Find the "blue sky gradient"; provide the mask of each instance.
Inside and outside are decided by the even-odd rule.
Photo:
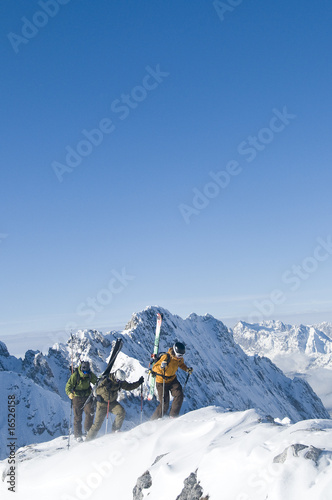
[[[1,307],[0,334],[7,335],[35,331],[67,330],[78,327],[110,329],[125,324],[133,312],[156,303],[184,317],[192,312],[213,314],[232,327],[239,318],[247,322],[274,319],[298,323],[332,321],[331,174],[331,35],[332,7],[330,2],[244,1],[123,1],[53,0],[43,1],[3,0],[0,7],[1,59],[1,218],[0,229]],[[212,179],[211,172],[225,180],[222,186]],[[231,161],[236,167],[225,177]]]

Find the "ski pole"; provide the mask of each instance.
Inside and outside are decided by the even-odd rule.
[[[189,372],[188,374],[185,381],[183,388],[183,394],[186,387],[188,381],[191,374]]]
[[[70,448],[70,437],[71,433],[73,408],[73,402],[71,398],[71,406],[69,424],[68,443],[68,451]],[[71,372],[73,376],[73,340],[72,329],[71,331]]]
[[[143,384],[141,384],[141,388],[140,392],[141,398],[141,408],[140,423],[142,423],[143,413]]]
[[[71,333],[71,372],[73,375],[73,339],[72,330]]]
[[[70,448],[70,439],[72,428],[72,422],[73,406],[73,402],[71,399],[71,409],[70,414],[69,425],[68,442],[68,451]]]
[[[109,414],[109,408],[110,402],[108,399],[107,412],[107,417],[106,421],[105,436],[107,433],[108,424]]]
[[[164,406],[165,390],[165,366],[163,367],[164,371],[163,382],[162,401],[162,419],[164,416]]]

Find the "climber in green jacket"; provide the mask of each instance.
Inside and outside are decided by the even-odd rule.
[[[65,391],[69,398],[72,400],[74,416],[74,436],[77,441],[82,441],[82,424],[83,410],[85,414],[84,430],[87,434],[93,423],[94,411],[92,402],[89,402],[84,408],[84,405],[91,392],[91,384],[95,385],[97,381],[97,377],[91,370],[89,361],[82,361],[78,368],[73,373],[66,384]]]

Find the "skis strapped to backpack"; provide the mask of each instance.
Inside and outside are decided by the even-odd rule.
[[[104,378],[108,377],[111,370],[113,366],[117,356],[121,350],[123,345],[123,340],[120,338],[118,338],[115,344],[113,349],[107,366],[100,378]]]
[[[157,356],[159,348],[160,333],[162,320],[162,316],[159,312],[157,315],[157,322],[156,327],[155,338],[153,355],[154,359]],[[151,372],[150,383],[148,398],[147,398],[150,402],[152,399],[154,394],[156,379],[155,374],[154,376]]]
[[[121,349],[123,345],[123,340],[119,337],[116,341],[111,354],[109,361],[105,370],[104,371],[98,379],[94,389],[95,390],[101,382],[103,380],[108,377],[110,373],[115,361],[117,356],[121,350]],[[83,408],[90,402],[93,397],[93,390],[87,399],[83,407]]]

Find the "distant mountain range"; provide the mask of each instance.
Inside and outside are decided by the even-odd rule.
[[[332,366],[332,324],[326,323],[312,326],[298,325],[289,325],[285,324],[280,321],[269,321],[257,324],[250,324],[243,322],[237,323],[233,330],[236,342],[240,344],[247,354],[256,354],[273,358],[279,355],[301,353],[306,355],[308,363],[308,367],[321,366]]]
[[[70,374],[71,357],[76,367],[80,360],[86,359],[90,361],[94,372],[98,375],[103,371],[112,348],[112,341],[121,336],[124,341],[123,349],[118,357],[114,369],[121,368],[125,370],[129,381],[135,381],[142,375],[147,376],[146,372],[153,346],[157,312],[163,313],[161,332],[160,351],[166,351],[178,339],[186,344],[185,362],[195,369],[187,385],[182,413],[208,406],[216,405],[225,411],[236,411],[254,408],[263,416],[269,415],[273,418],[283,419],[287,417],[294,422],[304,419],[329,417],[327,410],[307,382],[300,378],[289,379],[268,357],[248,356],[234,340],[232,331],[221,322],[210,315],[200,316],[192,314],[185,320],[162,308],[148,307],[143,311],[133,315],[123,332],[111,332],[105,335],[95,330],[78,331],[66,344],[54,344],[45,355],[38,351],[27,351],[23,360],[10,355],[4,343],[0,342],[0,394],[2,406],[6,404],[8,395],[15,394],[17,401],[17,446],[46,441],[67,433],[70,410],[70,405],[64,389]],[[138,389],[130,393],[122,393],[120,397],[127,413],[124,429],[128,429],[140,423],[140,394]],[[235,330],[235,339],[239,342],[248,335],[247,351],[254,348],[255,326],[240,323]],[[148,420],[157,404],[155,399],[149,403],[145,398],[143,409],[143,420]],[[0,449],[5,451],[6,431],[6,417],[1,415],[0,426],[1,430]],[[178,378],[182,383],[187,375],[179,369]],[[316,345],[323,347],[319,340],[315,337]],[[144,387],[144,399],[147,395],[147,386]],[[328,334],[322,332],[327,344]]]
[[[234,339],[248,355],[256,355],[268,357],[289,376],[300,376],[308,381],[323,401],[326,407],[332,412],[332,323],[323,323],[310,326],[285,324],[279,321],[268,321],[257,324],[250,324],[241,321],[233,328]]]

